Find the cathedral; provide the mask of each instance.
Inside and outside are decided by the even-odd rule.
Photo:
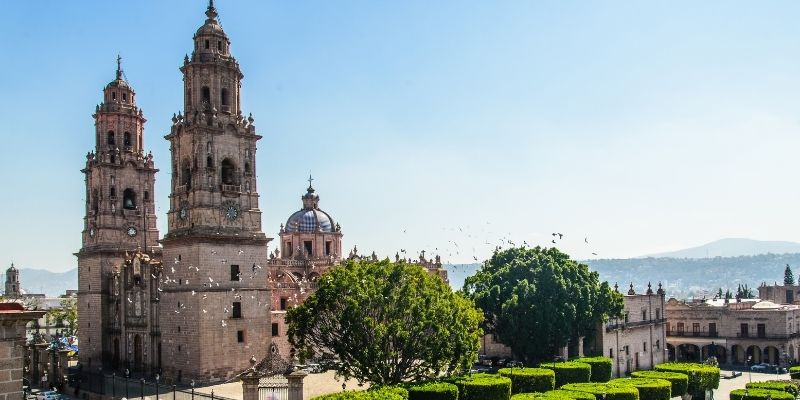
[[[161,237],[156,223],[154,183],[158,169],[151,153],[145,151],[144,114],[137,105],[135,90],[126,80],[118,58],[115,78],[103,88],[103,101],[95,108],[95,148],[85,156],[86,201],[81,250],[77,251],[79,275],[78,306],[79,361],[85,369],[145,376],[161,375],[165,382],[217,382],[230,379],[268,355],[289,358],[293,353],[286,334],[285,312],[313,292],[319,276],[342,261],[342,227],[319,207],[320,198],[313,187],[311,176],[299,210],[293,213],[279,229],[279,242],[272,253],[267,250],[271,239],[262,231],[257,182],[256,150],[259,139],[252,115],[245,116],[241,105],[242,71],[230,51],[231,42],[219,23],[216,7],[211,0],[205,14],[207,18],[193,36],[193,51],[182,60],[184,109],[173,115],[171,129],[164,137],[170,144],[172,170],[166,233]],[[422,254],[419,264],[446,279],[441,261],[426,260]],[[348,256],[358,258],[356,248]]]

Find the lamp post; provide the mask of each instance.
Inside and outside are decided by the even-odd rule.
[[[140,396],[141,400],[144,400],[144,392],[143,394],[145,380],[143,379],[145,378],[141,378],[140,381]]]
[[[747,365],[746,367],[748,368],[749,380],[751,384],[752,382],[752,365],[751,367],[752,360],[752,356],[748,356],[747,361]]]
[[[116,395],[115,388],[115,378],[116,374],[114,371],[112,374],[112,400],[115,400]]]
[[[155,386],[156,396],[156,400],[159,400],[159,378],[160,378],[159,374],[156,374],[155,377]]]

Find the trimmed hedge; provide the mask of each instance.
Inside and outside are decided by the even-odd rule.
[[[575,383],[586,383],[590,382],[591,376],[591,366],[588,364],[580,362],[563,362],[561,363],[553,363],[549,364],[545,363],[540,364],[541,369],[542,368],[552,369],[555,373],[555,387],[558,388],[566,384]]]
[[[674,397],[682,396],[687,393],[688,387],[688,376],[685,374],[673,372],[659,371],[633,371],[630,375],[634,378],[640,378],[663,379],[671,382],[671,395]]]
[[[522,393],[513,395],[511,400],[595,400],[595,396],[592,394],[583,392],[564,390],[554,390],[542,393]]]
[[[555,373],[553,370],[544,368],[503,368],[497,371],[499,375],[510,378],[512,382],[512,393],[522,393],[545,392],[552,391],[555,387]]]
[[[511,396],[511,379],[493,374],[488,374],[480,373],[469,376],[463,376],[452,379],[451,383],[455,384],[458,388],[459,395],[458,396],[459,400],[509,400]]]
[[[407,400],[407,393],[405,389],[397,387],[381,387],[383,388],[372,389],[365,391],[347,391],[319,396],[312,398],[312,400]]]
[[[597,400],[639,400],[639,392],[634,386],[618,385],[611,385],[607,383],[576,383],[565,385],[562,389],[566,390],[583,392],[593,394]]]
[[[703,364],[695,363],[664,363],[655,366],[655,370],[671,372],[682,373],[689,376],[687,393],[692,394],[702,392],[709,389],[715,389],[719,388],[720,372],[719,368]]]
[[[599,357],[582,357],[571,360],[572,361],[585,363],[591,365],[591,382],[608,382],[612,376],[612,359],[609,357],[597,356]]]
[[[645,378],[620,378],[609,381],[609,385],[615,386],[622,385],[635,387],[639,393],[639,398],[642,400],[668,400],[672,397],[671,392],[671,382],[663,379]]]
[[[458,400],[458,387],[453,384],[445,382],[430,382],[428,383],[417,384],[407,387],[408,393],[408,400]]]
[[[800,379],[800,366],[794,366],[789,368],[789,371],[791,379]]]
[[[751,382],[746,384],[745,387],[748,389],[761,389],[783,391],[791,394],[796,397],[800,392],[798,386],[793,383],[785,381],[778,381],[772,380],[774,381]]]
[[[773,400],[793,400],[796,398],[789,393],[783,391],[759,389],[735,389],[730,392],[729,400],[766,400],[771,398]],[[745,397],[745,390],[748,391]]]

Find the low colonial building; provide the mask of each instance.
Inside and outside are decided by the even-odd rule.
[[[787,364],[800,358],[800,306],[792,304],[778,304],[772,301],[755,299],[729,300],[723,299],[684,301],[679,301],[673,298],[667,302],[666,313],[668,324],[667,336],[670,359],[682,361],[702,361],[714,355],[721,365],[742,365],[748,362],[754,363]],[[778,292],[774,290],[770,297],[774,299]]]

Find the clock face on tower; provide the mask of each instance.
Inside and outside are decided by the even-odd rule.
[[[236,206],[234,205],[228,205],[225,211],[226,218],[230,220],[235,220],[238,216],[238,210]]]
[[[135,237],[137,233],[137,229],[135,227],[131,226],[127,229],[127,234],[131,237]]]

